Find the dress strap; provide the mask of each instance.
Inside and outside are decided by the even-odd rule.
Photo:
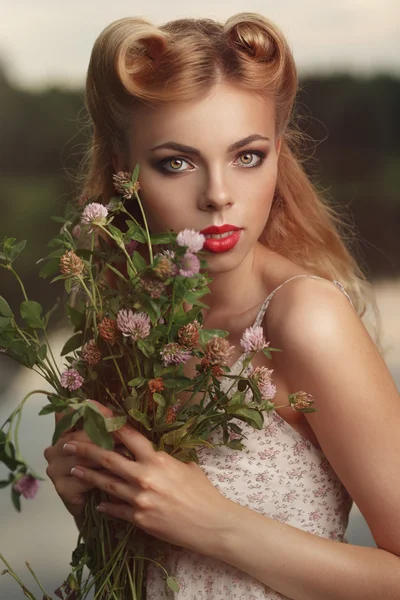
[[[285,281],[272,291],[266,299],[263,304],[258,314],[254,326],[260,326],[270,301],[276,292],[284,285],[290,281],[297,278],[302,277],[309,277],[318,279],[322,279],[326,281],[331,281],[324,278],[319,276],[307,274],[301,274],[292,277]],[[346,296],[354,309],[354,305],[349,295],[346,291],[342,283],[336,280],[332,280],[332,281]]]

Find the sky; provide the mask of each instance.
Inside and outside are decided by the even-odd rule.
[[[257,12],[273,20],[285,33],[294,54],[300,73],[343,71],[368,75],[378,71],[400,74],[400,4],[398,0],[267,0],[203,0],[196,2],[189,0],[106,0],[0,0],[0,60],[5,66],[8,77],[12,82],[31,89],[39,89],[48,85],[57,85],[74,88],[83,86],[92,46],[99,33],[112,21],[127,16],[143,17],[158,25],[177,18],[188,17],[207,17],[222,21],[239,12]]]

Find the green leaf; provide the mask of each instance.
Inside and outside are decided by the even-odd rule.
[[[136,377],[128,382],[128,385],[131,387],[141,387],[146,381],[146,379],[142,377]]]
[[[135,268],[139,271],[144,270],[147,266],[147,264],[145,260],[138,251],[134,251],[133,255],[132,256],[132,261]]]
[[[17,492],[12,488],[11,492],[11,496],[12,502],[15,508],[18,512],[22,512],[21,511],[20,494]]]
[[[38,414],[41,415],[46,415],[51,413],[56,412],[56,407],[52,404],[48,404],[43,407]]]
[[[143,424],[146,429],[149,430],[151,429],[149,420],[147,416],[139,410],[137,409],[130,409],[128,412],[131,417],[135,420]]]
[[[199,337],[200,341],[202,344],[206,344],[211,338],[215,337],[219,337],[224,338],[228,336],[229,332],[224,330],[218,329],[214,329],[206,330],[200,329],[199,332]]]
[[[242,405],[244,403],[245,395],[243,391],[236,391],[231,398],[229,402],[229,405],[235,405],[240,404]]]
[[[95,405],[90,403],[86,403],[84,413],[84,429],[85,431],[94,443],[103,448],[110,450],[114,450],[114,440],[107,429],[105,417]]]
[[[248,408],[240,405],[233,404],[227,406],[226,410],[228,414],[233,414],[237,418],[246,422],[250,425],[256,429],[261,430],[264,422],[262,413],[255,409]]]
[[[131,410],[135,410],[139,409],[140,405],[140,400],[137,395],[132,394],[124,399],[124,407],[129,414],[130,409]]]
[[[178,581],[174,577],[168,576],[166,580],[167,586],[174,592],[179,592],[180,588]]]
[[[82,346],[83,338],[83,333],[79,332],[75,334],[65,343],[65,344],[61,352],[61,356],[64,356]]]
[[[0,316],[0,332],[2,332],[6,330],[11,323],[11,318],[9,317]]]
[[[109,230],[112,234],[119,242],[123,242],[123,235],[120,229],[111,224],[109,224],[108,227]]]
[[[164,386],[167,388],[174,388],[177,392],[188,388],[193,384],[192,380],[184,376],[177,376],[173,377],[165,377],[163,380]]]
[[[27,300],[22,302],[20,309],[21,315],[24,320],[28,326],[34,329],[44,329],[44,321],[41,315],[42,311],[42,308],[40,304],[34,301]]]
[[[164,444],[172,445],[174,447],[178,447],[179,443],[195,424],[196,420],[196,417],[190,417],[185,424],[177,429],[175,429],[164,434],[161,439]]]
[[[11,473],[9,476],[9,479],[7,480],[0,481],[0,489],[2,489],[6,487],[12,483],[13,479],[13,477]]]
[[[165,401],[162,395],[158,393],[153,393],[153,400],[158,404],[161,406],[165,406]]]
[[[234,439],[229,441],[225,444],[229,447],[236,450],[240,450],[244,449],[245,446],[244,445],[241,441],[237,439]]]
[[[47,354],[47,347],[44,343],[39,349],[37,355],[43,362],[46,358]]]
[[[139,175],[140,168],[140,164],[138,163],[137,163],[133,172],[132,177],[131,179],[132,183],[136,183],[137,180]]]
[[[169,232],[171,233],[166,233],[154,234],[150,235],[150,239],[152,244],[165,244],[172,243],[175,241],[177,233]]]
[[[10,261],[13,262],[25,248],[27,242],[28,241],[24,240],[12,246],[8,254]]]
[[[60,437],[62,433],[68,429],[72,428],[82,415],[82,408],[78,408],[80,409],[72,410],[64,415],[61,419],[56,425],[52,440],[52,446],[56,443]]]
[[[60,262],[58,258],[52,258],[48,260],[48,262],[40,269],[39,273],[39,277],[44,278],[44,279],[48,277],[53,275],[59,271]]]
[[[5,317],[13,317],[13,313],[9,305],[5,299],[1,296],[0,297],[0,315],[4,316]]]
[[[121,416],[117,417],[105,418],[106,426],[107,431],[110,432],[115,431],[122,428],[125,424],[127,420],[127,416]]]
[[[81,312],[75,308],[69,305],[67,305],[67,313],[69,317],[71,322],[75,329],[75,331],[82,331],[85,325],[85,314]]]

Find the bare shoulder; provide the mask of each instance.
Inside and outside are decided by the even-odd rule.
[[[306,391],[314,396],[316,412],[305,415],[324,453],[367,521],[378,546],[400,556],[400,541],[396,532],[400,530],[400,514],[397,507],[400,503],[400,438],[398,434],[400,426],[400,397],[394,381],[384,361],[359,316],[344,293],[331,282],[312,278],[298,278],[283,285],[273,297],[265,317],[265,325],[271,346],[283,350],[273,356],[278,371],[292,391]]]

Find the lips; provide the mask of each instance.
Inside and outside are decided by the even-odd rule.
[[[200,233],[206,236],[206,239],[204,244],[203,249],[216,253],[225,252],[233,248],[239,240],[241,233],[241,229],[232,225],[226,224],[221,226],[211,226],[202,230]],[[224,237],[208,237],[207,236],[221,235],[225,233]]]
[[[241,229],[233,225],[225,224],[221,226],[218,226],[214,225],[206,228],[200,231],[200,233],[204,235],[211,234],[220,234],[238,230]]]

